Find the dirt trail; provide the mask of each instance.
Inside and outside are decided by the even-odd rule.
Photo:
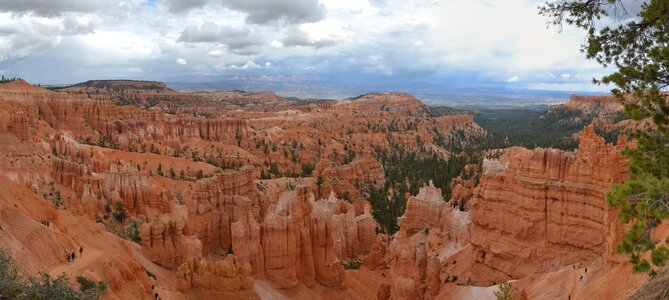
[[[102,256],[103,252],[99,250],[93,249],[84,249],[83,257],[80,257],[78,251],[76,253],[76,257],[74,261],[69,263],[66,262],[51,269],[48,273],[52,276],[57,276],[63,273],[67,274],[69,276],[73,274],[81,274],[84,268],[97,261],[100,256]]]

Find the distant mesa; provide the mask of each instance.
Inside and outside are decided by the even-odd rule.
[[[110,92],[122,90],[148,90],[158,92],[168,92],[166,91],[174,92],[175,90],[168,88],[166,84],[162,82],[152,81],[122,80],[90,80],[85,82],[64,87],[54,88],[55,90],[70,91],[74,91],[96,89],[100,91]]]

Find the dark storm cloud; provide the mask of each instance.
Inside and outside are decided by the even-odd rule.
[[[92,1],[76,0],[2,0],[0,3],[0,11],[6,11],[20,13],[33,13],[44,16],[53,16],[60,15],[67,12],[93,12],[112,7],[115,1],[109,0]]]
[[[314,22],[322,20],[325,15],[325,7],[317,0],[224,0],[223,4],[233,9],[243,11],[249,13],[247,20],[253,23],[265,23],[277,20],[284,20],[291,23]]]
[[[207,2],[207,0],[168,0],[167,2],[169,9],[170,12],[174,13],[178,13],[190,10],[191,9],[200,7],[204,6]]]
[[[184,29],[179,38],[179,41],[190,43],[218,43],[224,45],[230,52],[238,54],[253,54],[258,51],[258,47],[264,43],[264,39],[260,36],[247,28],[238,28],[227,26],[220,26],[211,22],[204,22],[201,27],[189,26]]]
[[[243,12],[247,14],[247,21],[251,23],[262,24],[281,20],[290,23],[295,23],[314,22],[322,20],[325,16],[326,8],[317,0],[198,0],[194,1],[182,0],[166,0],[171,12],[176,13],[186,11],[195,8],[201,7],[209,3],[222,5],[233,10]]]

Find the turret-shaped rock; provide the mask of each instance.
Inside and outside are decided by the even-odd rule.
[[[407,206],[403,216],[399,218],[399,226],[403,229],[410,235],[427,227],[441,227],[441,217],[442,211],[446,204],[444,200],[440,189],[435,187],[431,180],[428,185],[420,188],[418,195],[407,197]]]

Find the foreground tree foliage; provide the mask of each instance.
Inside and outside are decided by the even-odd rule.
[[[631,2],[631,6],[641,4],[637,16],[630,15],[631,7],[626,7],[621,0],[564,0],[555,2],[549,2],[540,7],[540,13],[551,18],[550,23],[560,26],[564,24],[573,25],[587,30],[587,39],[581,50],[590,58],[605,66],[614,67],[616,71],[593,82],[614,85],[613,93],[623,102],[628,116],[636,120],[651,119],[655,126],[651,131],[635,131],[632,135],[637,142],[637,147],[626,149],[624,153],[630,157],[631,179],[623,184],[614,185],[607,196],[609,204],[621,210],[620,219],[632,226],[616,250],[628,254],[636,272],[647,272],[652,275],[656,273],[657,268],[665,265],[669,256],[669,249],[653,236],[653,231],[658,225],[669,217],[669,95],[666,90],[669,85],[669,0],[652,0]],[[617,24],[608,27],[601,23]]]
[[[43,300],[53,299],[76,300],[91,300],[100,299],[107,291],[107,284],[103,281],[98,282],[82,277],[77,277],[77,281],[81,286],[79,290],[71,286],[68,279],[65,275],[61,275],[55,278],[46,273],[40,273],[38,277],[26,276],[22,276],[17,267],[10,257],[0,250],[0,299],[20,299]]]

